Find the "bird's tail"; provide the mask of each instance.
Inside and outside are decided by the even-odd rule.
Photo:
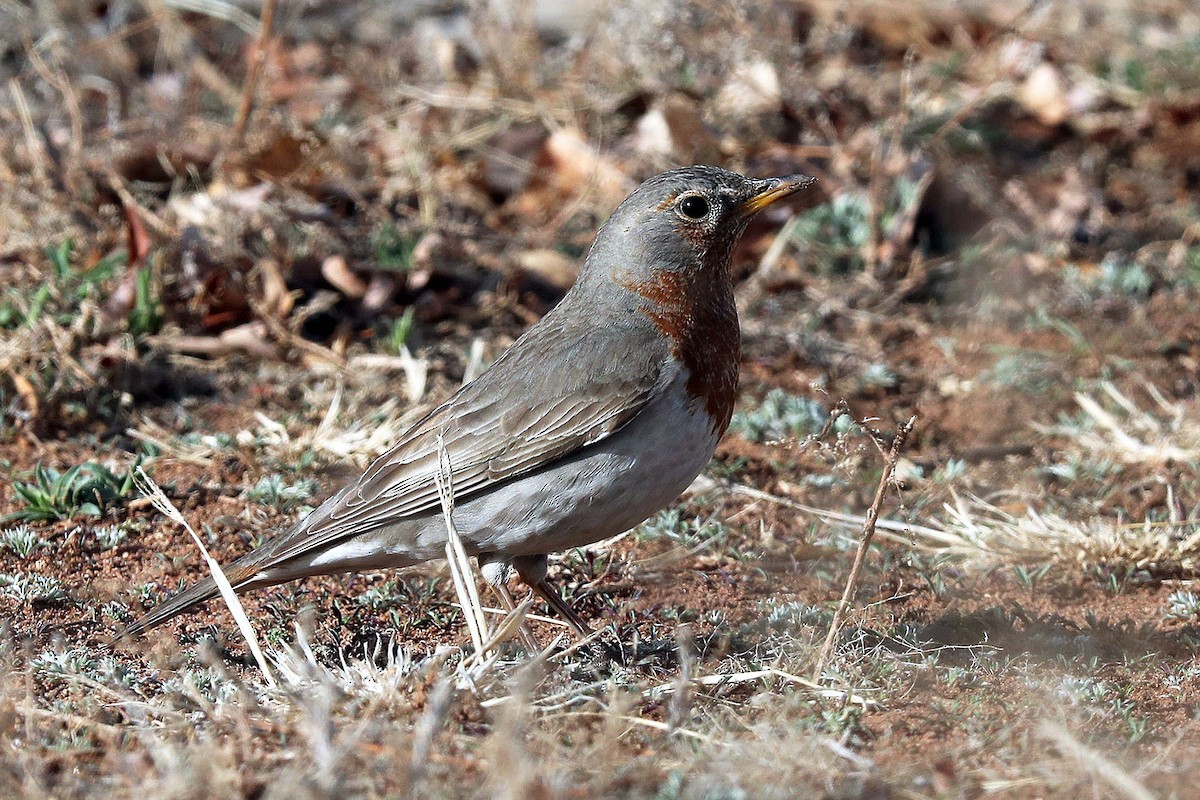
[[[179,615],[196,607],[217,596],[220,592],[215,580],[210,576],[199,581],[173,597],[163,602],[130,624],[119,634],[118,639],[126,639],[139,636]],[[263,585],[269,585],[269,581],[255,580],[256,575],[259,571],[257,566],[252,564],[241,565],[233,564],[225,569],[226,577],[236,592],[240,593],[248,589]]]

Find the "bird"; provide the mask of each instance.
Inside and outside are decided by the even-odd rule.
[[[466,552],[476,557],[483,579],[512,604],[505,587],[513,571],[582,637],[591,629],[547,580],[548,554],[595,543],[629,530],[678,498],[710,461],[731,420],[738,387],[741,341],[730,266],[733,249],[753,216],[770,205],[810,185],[816,179],[802,175],[756,179],[717,167],[698,165],[662,172],[639,185],[601,226],[569,292],[486,369],[412,426],[357,479],[347,484],[289,530],[271,538],[222,570],[238,593],[311,576],[410,566],[444,556],[447,534],[436,480],[444,457],[447,461],[456,529]],[[211,577],[198,581],[128,625],[121,636],[137,636],[215,597],[220,591]]]

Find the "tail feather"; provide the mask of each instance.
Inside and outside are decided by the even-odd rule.
[[[179,594],[160,604],[130,624],[120,633],[119,638],[130,638],[139,636],[178,615],[186,612],[216,596],[219,592],[214,580],[209,577],[194,584]]]
[[[117,638],[125,639],[139,636],[179,615],[187,612],[219,595],[220,591],[212,576],[202,579],[175,596],[161,603],[123,629]],[[241,566],[235,563],[225,569],[225,574],[235,591],[239,593],[259,585],[269,585],[269,582],[255,581],[255,576],[258,571],[257,567],[249,564]]]

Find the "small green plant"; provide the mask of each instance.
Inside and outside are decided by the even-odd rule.
[[[79,516],[101,516],[106,508],[129,497],[134,489],[132,470],[120,475],[98,463],[88,462],[74,466],[62,473],[40,465],[35,468],[32,482],[14,482],[13,489],[18,499],[25,507],[6,516],[5,520],[40,521],[69,519]]]
[[[0,329],[12,329],[21,326],[26,320],[26,313],[22,311],[18,293],[10,289],[5,295],[5,299],[0,302]]]
[[[95,664],[94,660],[84,647],[61,650],[50,650],[44,651],[32,661],[36,671],[55,675],[77,675],[87,673]]]
[[[1014,569],[1014,573],[1018,580],[1024,587],[1030,591],[1034,591],[1039,583],[1049,572],[1053,564],[1047,563],[1036,567],[1032,567],[1024,565],[1017,565]]]
[[[375,261],[380,268],[391,271],[402,272],[411,270],[413,254],[416,246],[416,241],[413,237],[403,235],[396,227],[390,225],[381,229],[375,238],[374,245]]]
[[[1135,50],[1137,57],[1115,55],[1096,66],[1096,72],[1102,78],[1141,94],[1160,97],[1176,95],[1191,88],[1200,69],[1200,39],[1184,37],[1181,41],[1164,46],[1150,48],[1140,47]]]
[[[162,308],[153,291],[153,277],[152,270],[148,267],[143,267],[138,271],[135,289],[135,300],[127,318],[128,330],[135,337],[154,334],[160,330],[163,320]]]
[[[69,597],[65,585],[56,578],[34,573],[0,573],[0,593],[17,600],[26,600],[46,604],[61,603]]]
[[[1107,294],[1122,294],[1142,300],[1149,295],[1153,282],[1151,275],[1139,264],[1129,261],[1117,254],[1109,254],[1102,259],[1100,267],[1099,287]]]
[[[967,465],[965,460],[950,458],[943,464],[936,467],[930,477],[931,481],[936,484],[949,484],[965,476],[967,469]]]
[[[102,285],[115,275],[118,267],[127,260],[124,250],[117,250],[102,258],[86,270],[76,271],[71,264],[74,248],[73,240],[68,239],[45,249],[50,268],[49,278],[36,289],[26,305],[21,323],[31,326],[48,313],[52,313],[55,320],[61,324],[68,324],[77,314],[82,301],[100,296]]]
[[[1183,264],[1184,269],[1183,280],[1184,283],[1191,286],[1200,286],[1200,246],[1193,246],[1188,248],[1184,255]]]
[[[1052,463],[1040,468],[1041,472],[1067,482],[1073,482],[1083,480],[1093,480],[1100,481],[1111,475],[1122,471],[1121,465],[1109,459],[1103,458],[1095,458],[1091,453],[1078,453],[1072,452],[1067,455],[1064,461],[1056,463]]]
[[[895,388],[899,380],[897,375],[887,365],[880,363],[871,363],[864,370],[861,376],[861,382],[865,388],[874,389],[890,389]]]
[[[99,547],[103,550],[110,550],[116,548],[127,539],[128,533],[123,527],[116,525],[110,525],[94,528],[92,533]]]
[[[355,598],[356,604],[374,611],[381,610],[399,605],[407,597],[404,583],[399,580],[391,580],[381,585],[368,588]]]
[[[392,321],[391,325],[383,338],[383,348],[393,354],[399,354],[406,346],[412,330],[415,316],[415,309],[410,306],[404,312],[402,316]]]
[[[980,379],[997,388],[1004,389],[1015,389],[1032,394],[1042,394],[1059,385],[1061,378],[1060,371],[1045,354],[1035,351],[1018,348],[995,348],[998,357],[991,367],[980,373]]]
[[[1140,300],[1148,297],[1153,287],[1153,277],[1144,267],[1120,253],[1110,251],[1100,262],[1098,271],[1091,273],[1081,273],[1076,269],[1068,273],[1070,280],[1091,296],[1096,297],[1122,296]]]
[[[16,527],[4,530],[0,535],[0,544],[22,559],[26,559],[43,543],[40,537],[26,525],[21,525]]]
[[[848,740],[852,737],[865,737],[866,732],[862,724],[862,707],[851,704],[821,709],[818,728],[841,740]]]
[[[0,304],[0,328],[13,328],[22,325],[31,325],[47,317],[62,325],[68,325],[78,316],[80,306],[85,300],[101,298],[109,284],[128,260],[125,250],[116,250],[102,257],[89,267],[78,268],[72,264],[76,252],[73,240],[66,239],[45,249],[49,267],[44,281],[26,298],[11,290]],[[127,319],[128,331],[135,336],[157,333],[163,320],[161,305],[154,294],[152,270],[143,266],[136,276],[134,302]]]
[[[242,492],[242,499],[274,507],[281,511],[290,511],[299,507],[315,493],[318,484],[314,480],[304,479],[291,484],[286,483],[281,475],[273,474],[262,478],[253,486]]]
[[[777,388],[769,391],[757,408],[749,411],[740,411],[734,414],[730,428],[752,442],[766,442],[817,434],[822,430],[829,418],[829,411],[820,403],[812,399],[793,395]],[[843,417],[838,420],[839,425],[844,419],[848,424],[850,419]]]
[[[834,196],[830,202],[814,207],[796,219],[791,229],[792,239],[799,247],[815,252],[815,263],[836,274],[846,274],[862,270],[866,263],[864,256],[872,238],[871,199],[867,193],[850,191]],[[896,181],[890,196],[886,198],[876,220],[877,230],[886,235],[899,214],[911,208],[919,196],[919,185],[902,177]]]
[[[239,689],[238,682],[231,680],[215,668],[210,668],[184,670],[181,674],[163,681],[161,689],[164,694],[179,694],[190,696],[197,692],[212,702],[225,702],[238,695]]]
[[[1178,590],[1170,594],[1167,598],[1167,608],[1164,615],[1169,619],[1190,620],[1200,619],[1200,596],[1188,591]]]

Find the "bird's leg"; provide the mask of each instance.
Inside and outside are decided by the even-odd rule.
[[[480,569],[485,581],[497,595],[506,611],[510,614],[514,613],[516,609],[516,604],[507,586],[512,567],[511,561],[497,554],[486,553],[476,556]],[[518,628],[523,643],[531,655],[539,654],[541,647],[523,619]]]
[[[554,589],[547,580],[547,558],[544,554],[537,556],[524,556],[514,559],[513,564],[522,580],[539,596],[549,604],[568,624],[581,639],[593,634],[592,630],[586,623]]]

